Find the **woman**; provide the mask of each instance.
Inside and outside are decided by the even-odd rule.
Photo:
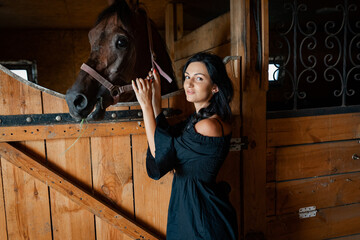
[[[152,84],[148,79],[137,79],[132,84],[143,113],[147,138],[149,146],[146,161],[148,176],[154,179],[159,179],[171,170],[175,170],[168,212],[167,239],[171,240],[176,239],[217,239],[222,240],[237,239],[237,227],[236,214],[228,199],[229,186],[217,184],[215,180],[219,170],[228,153],[231,134],[231,128],[230,124],[231,114],[229,103],[233,94],[233,89],[224,65],[218,56],[208,53],[198,53],[189,59],[184,68],[183,75],[183,83],[187,101],[193,102],[196,112],[185,121],[174,126],[169,126],[164,116],[161,112],[161,101],[159,75],[155,70],[148,75],[154,75],[155,79]]]

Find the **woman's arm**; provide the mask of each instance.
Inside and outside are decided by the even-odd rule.
[[[132,80],[132,85],[136,95],[138,101],[141,107],[143,113],[143,117],[144,121],[146,134],[150,150],[153,157],[155,156],[155,146],[154,137],[156,126],[155,116],[161,113],[161,94],[160,83],[158,74],[154,71],[155,80],[154,81],[154,86],[152,86],[149,80],[144,80],[138,77],[135,82]]]

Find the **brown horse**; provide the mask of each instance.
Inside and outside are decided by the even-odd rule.
[[[86,118],[92,120],[99,120],[103,118],[107,107],[118,102],[128,102],[136,100],[135,95],[131,87],[131,80],[137,77],[146,77],[149,71],[154,64],[154,58],[162,70],[168,74],[170,78],[174,79],[172,64],[163,41],[153,24],[148,18],[145,11],[138,8],[132,9],[128,6],[125,0],[120,0],[115,2],[101,13],[95,26],[89,33],[89,40],[91,47],[90,57],[82,67],[76,80],[72,87],[66,92],[66,100],[69,107],[70,115],[75,119],[80,120]],[[171,82],[162,77],[161,81],[162,95],[178,90],[176,81]],[[121,86],[125,86],[123,90]]]

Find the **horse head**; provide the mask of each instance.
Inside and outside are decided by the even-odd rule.
[[[80,120],[86,118],[92,120],[99,120],[104,117],[106,108],[118,102],[128,102],[136,100],[135,95],[131,87],[131,80],[137,77],[146,77],[153,64],[151,52],[151,47],[156,56],[156,60],[161,67],[170,77],[174,79],[172,64],[163,41],[160,35],[155,28],[153,23],[149,20],[144,10],[138,8],[132,9],[128,6],[125,0],[117,0],[100,14],[94,27],[90,30],[88,35],[91,48],[90,56],[81,69],[74,84],[66,93],[66,100],[69,107],[70,115],[75,119]],[[161,78],[162,95],[177,90],[177,85],[175,81],[169,82]],[[95,75],[99,76],[107,82],[106,84],[102,83]],[[123,92],[118,89],[122,86],[129,87]],[[107,85],[116,86],[115,90],[105,86]],[[149,42],[149,37],[153,40]]]

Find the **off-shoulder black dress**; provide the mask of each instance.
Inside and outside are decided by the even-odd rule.
[[[153,158],[148,148],[146,163],[148,175],[155,180],[159,179],[171,170],[175,169],[168,212],[167,237],[168,240],[198,240],[202,239],[211,240],[228,240],[237,239],[238,235],[237,228],[237,217],[234,209],[228,199],[228,191],[226,189],[215,182],[219,170],[229,150],[231,134],[220,137],[210,137],[204,136],[196,132],[191,120],[192,116],[186,121],[175,126],[171,127],[167,122],[164,115],[160,114],[156,119],[155,142],[155,158]]]

